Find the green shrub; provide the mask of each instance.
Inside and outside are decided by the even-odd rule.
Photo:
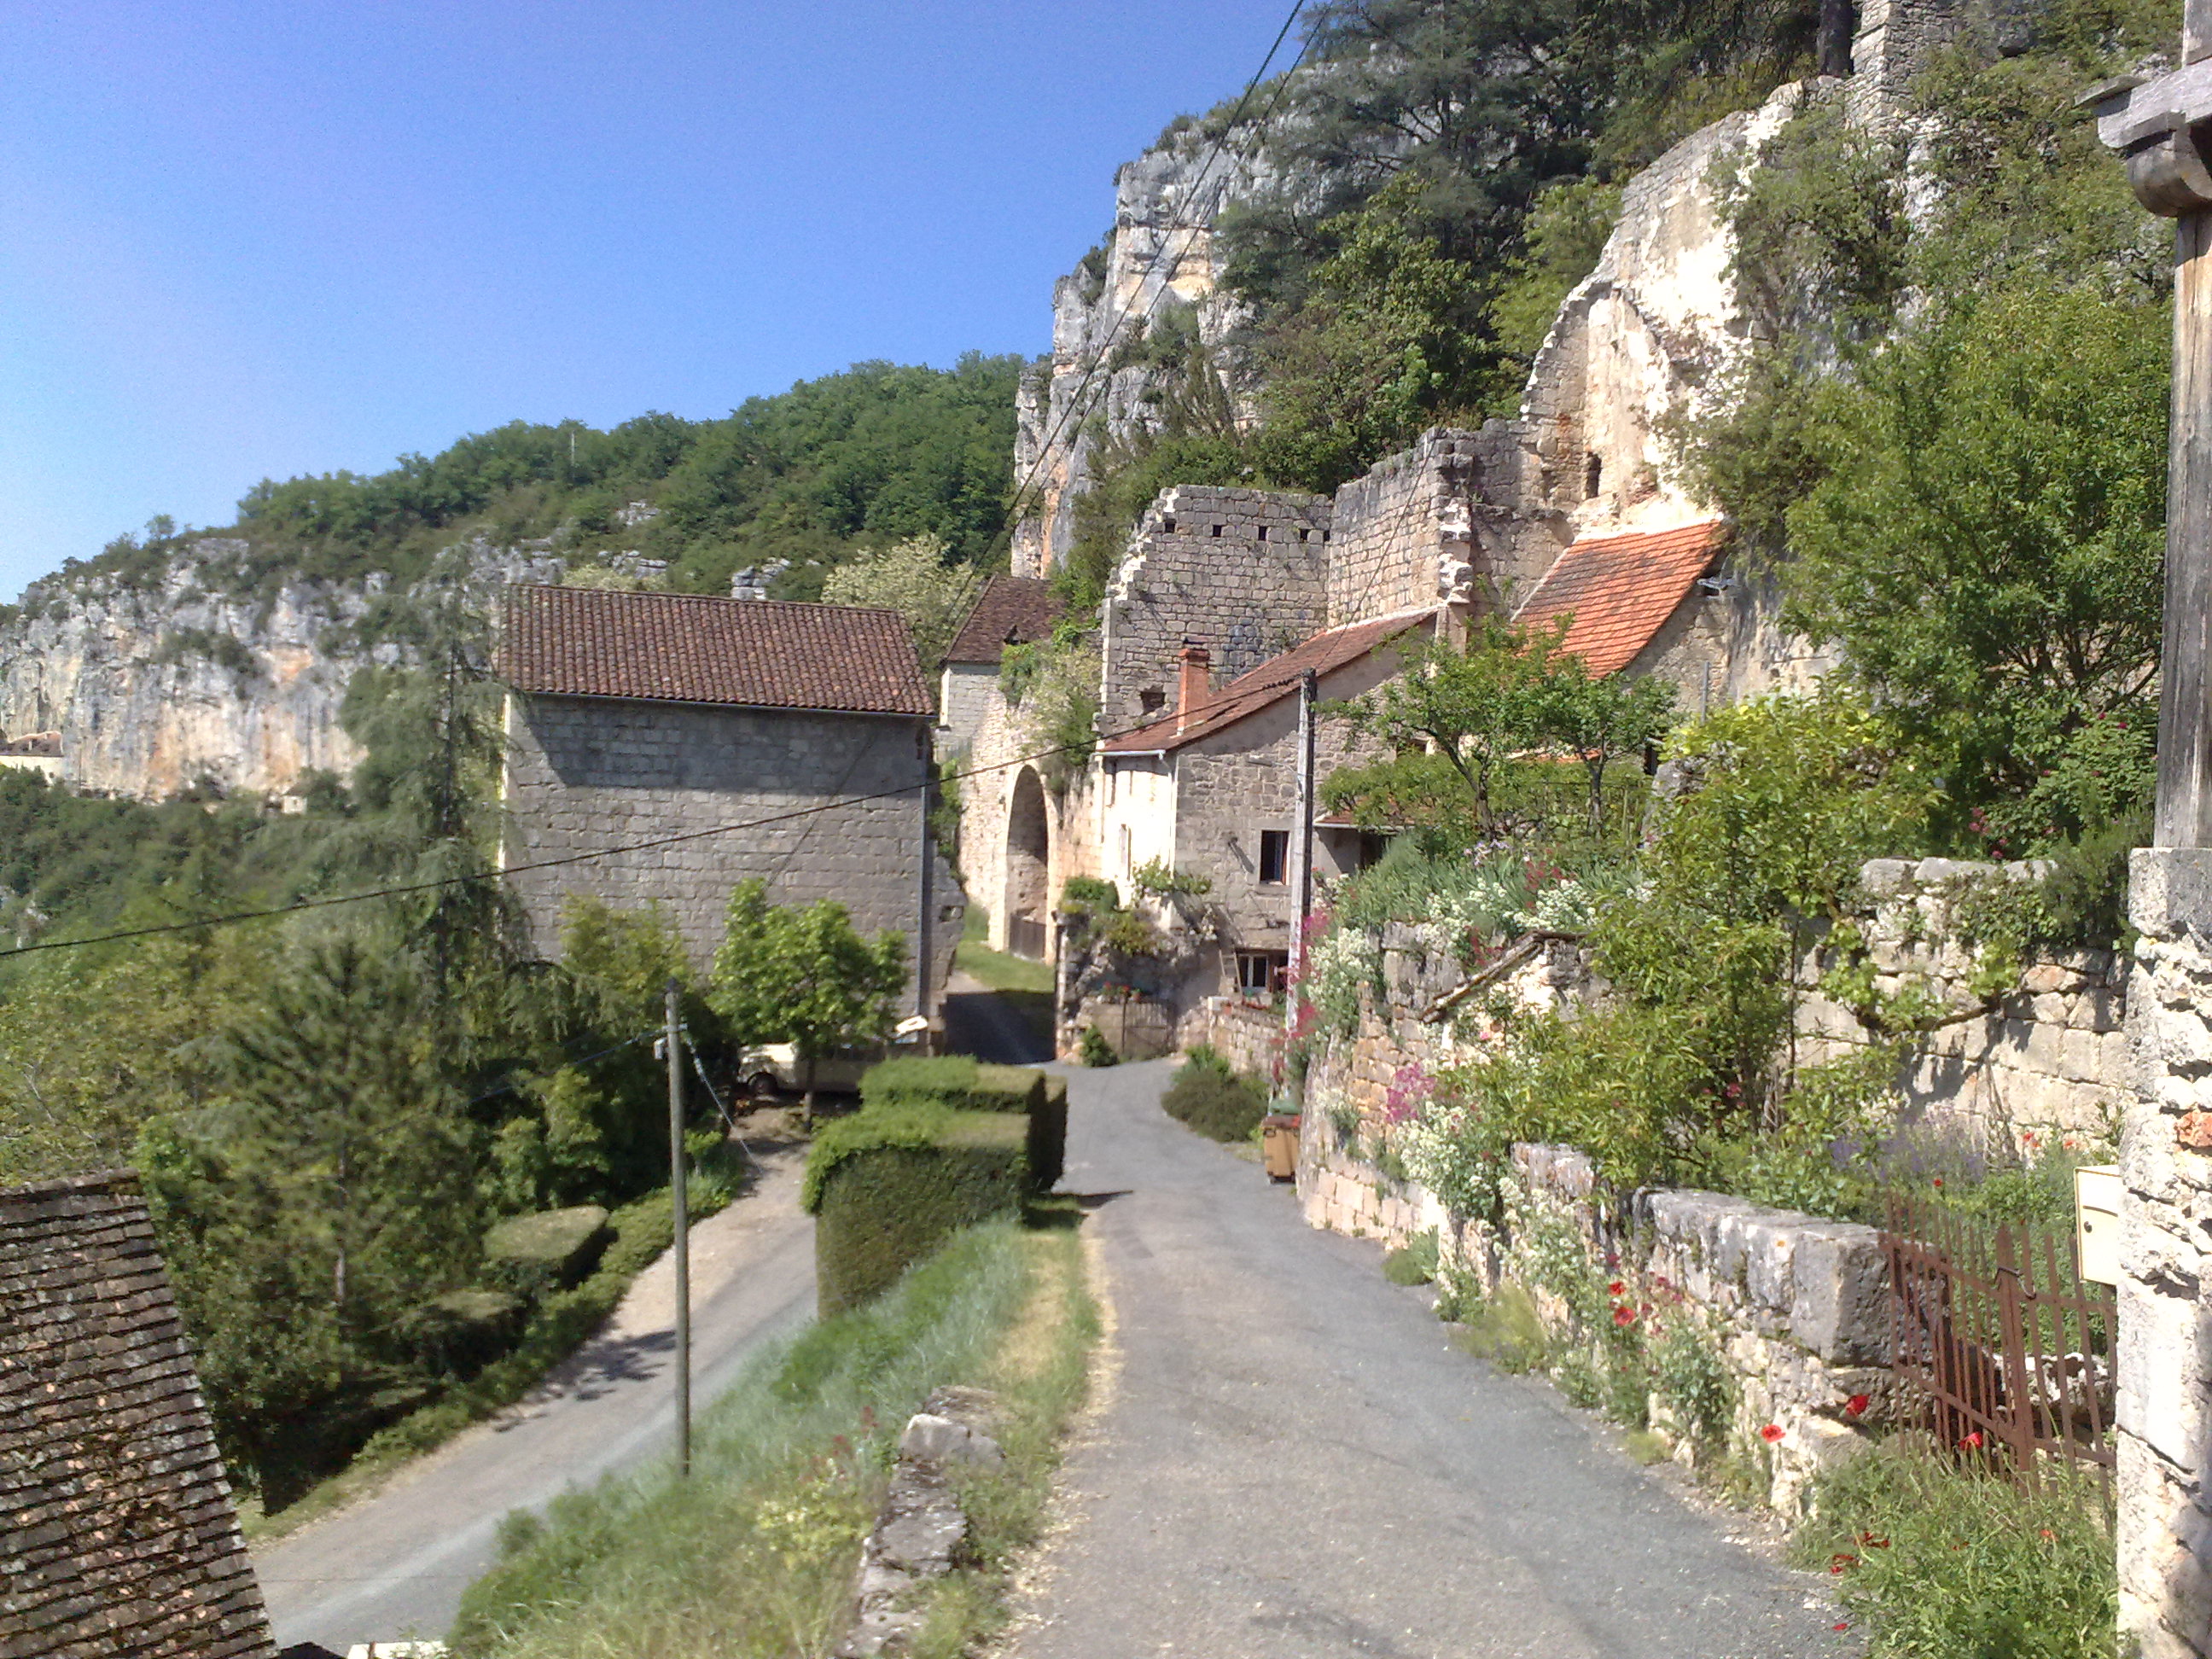
[[[1815,1490],[1816,1516],[1792,1541],[1797,1564],[1834,1572],[1844,1607],[1870,1626],[1869,1659],[2102,1659],[2115,1653],[2118,1602],[2114,1549],[2108,1517],[2092,1483],[2051,1479],[2037,1492],[2023,1492],[2008,1481],[1960,1468],[1922,1436],[1901,1436],[1822,1476]]]
[[[879,1295],[958,1229],[1018,1207],[1030,1182],[1025,1150],[1030,1122],[1003,1113],[961,1113],[938,1107],[872,1108],[832,1124],[817,1137],[809,1159],[803,1196],[805,1207],[817,1215],[817,1295],[824,1317],[859,1305]]]
[[[1383,1261],[1383,1275],[1392,1284],[1408,1286],[1427,1284],[1436,1279],[1438,1257],[1437,1237],[1433,1229],[1415,1236],[1404,1248],[1389,1252]]]
[[[1194,1050],[1179,1069],[1163,1098],[1162,1106],[1171,1115],[1202,1134],[1226,1144],[1249,1140],[1267,1111],[1266,1092],[1254,1081],[1237,1076],[1221,1058],[1207,1049]]]
[[[1109,1043],[1095,1027],[1085,1027],[1079,1046],[1079,1059],[1085,1066],[1093,1068],[1111,1066],[1119,1064],[1119,1057]]]
[[[583,1205],[509,1218],[489,1229],[483,1240],[484,1257],[493,1273],[518,1292],[534,1296],[575,1284],[592,1268],[608,1241],[608,1211],[598,1205]]]
[[[1507,1375],[1518,1375],[1546,1366],[1549,1358],[1549,1335],[1533,1300],[1522,1286],[1508,1280],[1492,1297],[1479,1300],[1468,1297],[1458,1342],[1463,1349]]]
[[[862,1079],[861,1094],[866,1107],[939,1106],[957,1110],[1025,1113],[1029,1118],[1028,1166],[1034,1191],[1046,1191],[1057,1182],[1064,1169],[1066,1108],[1066,1082],[1033,1068],[983,1063],[964,1055],[892,1060],[871,1068]]]

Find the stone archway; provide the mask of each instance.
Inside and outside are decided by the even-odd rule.
[[[1008,817],[1005,866],[1004,913],[1007,950],[1012,954],[1035,961],[1048,957],[1048,894],[1049,821],[1043,787],[1036,769],[1024,767],[1016,778]]]

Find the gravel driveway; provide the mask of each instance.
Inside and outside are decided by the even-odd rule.
[[[1623,1456],[1609,1431],[1534,1379],[1503,1376],[1450,1346],[1424,1291],[1394,1289],[1380,1277],[1380,1246],[1308,1229],[1287,1187],[1164,1116],[1157,1105],[1170,1061],[1073,1073],[1068,1190],[1092,1195],[1090,1222],[1113,1304],[1117,1351],[1103,1406],[1066,1465],[1067,1523],[1040,1561],[1011,1650],[1017,1659],[1070,1659],[1527,1656],[1552,1659],[1764,1659],[1857,1653],[1858,1634],[1837,1634],[1823,1579],[1790,1571],[1732,1535],[1753,1523],[1703,1504]]]

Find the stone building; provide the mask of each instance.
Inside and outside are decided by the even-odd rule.
[[[0,1191],[0,1540],[6,1540],[0,1583],[0,1654],[115,1656],[117,1659],[271,1659],[275,1652],[261,1596],[237,1524],[226,1474],[143,1198],[128,1172],[107,1172]]]
[[[938,733],[939,756],[947,758],[969,751],[992,708],[1006,647],[1049,639],[1060,608],[1046,580],[1001,575],[990,578],[948,649],[940,671]]]
[[[50,780],[59,780],[63,771],[62,738],[59,731],[26,734],[11,739],[0,738],[0,768],[33,771]]]
[[[732,886],[757,876],[777,904],[840,901],[863,933],[894,930],[927,950],[931,971],[915,983],[916,1007],[933,1012],[960,930],[964,901],[927,830],[932,705],[905,620],[890,611],[551,586],[515,586],[507,601],[496,661],[507,688],[504,863],[538,950],[555,955],[565,902],[585,894],[621,907],[662,906],[700,968],[712,961]]]

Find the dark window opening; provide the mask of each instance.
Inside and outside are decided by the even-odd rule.
[[[1156,713],[1164,708],[1166,700],[1164,689],[1157,687],[1146,687],[1139,690],[1139,696],[1140,708],[1147,714]]]
[[[1298,539],[1302,544],[1309,542],[1312,533],[1310,528],[1301,528],[1298,532]]]
[[[1269,994],[1279,993],[1285,989],[1288,967],[1288,953],[1280,951],[1240,951],[1235,954],[1237,991],[1248,994]]]
[[[1177,522],[1173,515],[1165,515],[1162,520],[1163,533],[1174,533]]]
[[[1262,884],[1281,884],[1288,880],[1290,833],[1286,830],[1264,830],[1260,833],[1259,880]]]
[[[1328,544],[1331,538],[1331,533],[1328,529],[1325,528],[1321,531],[1321,538],[1324,544]]]
[[[1363,830],[1359,834],[1356,856],[1358,871],[1364,872],[1373,867],[1381,861],[1389,846],[1391,836],[1380,831]]]
[[[1593,498],[1600,495],[1602,476],[1602,460],[1601,456],[1592,452],[1586,457],[1585,471],[1585,498]]]
[[[1219,538],[1224,534],[1224,526],[1218,524],[1215,524],[1211,526],[1211,535],[1215,538]]]
[[[1269,527],[1264,525],[1257,527],[1256,538],[1263,543],[1268,539]]]

